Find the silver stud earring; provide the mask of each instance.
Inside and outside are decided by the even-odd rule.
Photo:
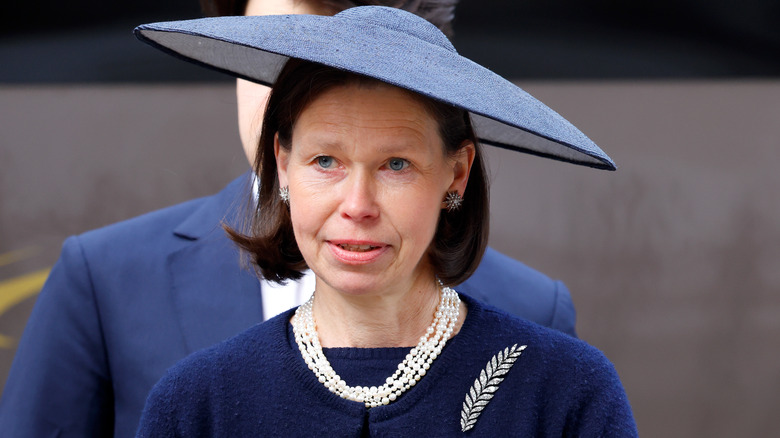
[[[289,186],[279,187],[279,195],[283,203],[289,206]]]
[[[463,197],[456,191],[449,191],[444,201],[447,211],[450,212],[458,210],[461,206],[463,201]]]

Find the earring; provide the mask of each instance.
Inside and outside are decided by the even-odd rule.
[[[461,206],[463,201],[463,197],[456,191],[448,192],[444,201],[447,211],[450,212],[458,210]]]
[[[289,186],[279,187],[279,195],[282,201],[285,205],[289,206]]]

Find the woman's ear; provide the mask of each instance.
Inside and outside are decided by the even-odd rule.
[[[453,181],[447,191],[449,192],[456,191],[459,195],[463,196],[465,192],[470,172],[476,153],[476,151],[474,143],[466,139],[461,145],[454,158],[453,167],[454,177]]]
[[[287,168],[289,160],[289,150],[281,147],[279,141],[279,136],[278,131],[274,136],[274,153],[276,161],[278,178],[279,178],[279,187],[288,187]]]

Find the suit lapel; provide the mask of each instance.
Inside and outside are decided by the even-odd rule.
[[[191,352],[210,346],[262,321],[262,304],[259,281],[250,268],[241,266],[239,252],[235,246],[226,236],[221,227],[223,221],[235,225],[239,213],[233,213],[233,217],[226,216],[226,212],[244,212],[240,207],[245,202],[249,178],[245,175],[234,181],[218,194],[206,199],[200,207],[174,230],[174,234],[187,242],[182,248],[168,256],[168,268],[174,307],[187,348]]]

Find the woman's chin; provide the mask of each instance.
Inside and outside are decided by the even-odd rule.
[[[381,295],[385,291],[393,284],[393,279],[381,274],[348,272],[339,273],[329,278],[322,279],[325,286],[341,295],[353,297]],[[322,289],[318,283],[318,290]]]

